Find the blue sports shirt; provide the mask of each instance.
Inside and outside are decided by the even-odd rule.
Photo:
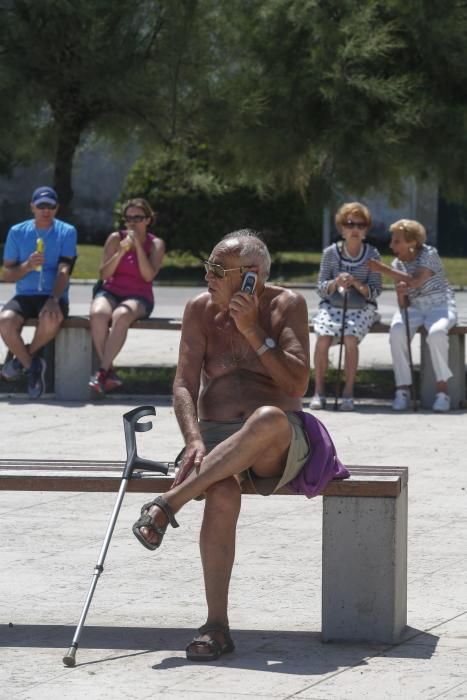
[[[77,254],[77,232],[75,227],[58,219],[54,219],[53,224],[47,229],[36,229],[34,218],[15,225],[10,228],[4,248],[4,261],[19,264],[27,260],[37,247],[37,239],[42,238],[44,242],[44,254],[45,258],[42,272],[32,270],[16,283],[16,294],[32,296],[37,295],[48,295],[52,293],[56,278],[60,257],[76,258]],[[68,285],[62,295],[63,300],[68,301]]]

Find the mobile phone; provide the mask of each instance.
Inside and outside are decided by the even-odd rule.
[[[244,276],[242,282],[241,291],[245,292],[249,294],[253,294],[255,290],[257,281],[257,273],[249,271]]]

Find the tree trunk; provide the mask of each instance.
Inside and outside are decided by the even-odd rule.
[[[54,174],[54,187],[57,192],[60,204],[60,217],[69,221],[72,214],[72,209],[71,205],[73,197],[72,180],[72,173],[74,157],[79,144],[81,135],[85,127],[85,121],[76,118],[76,115],[64,116],[62,115],[55,118],[57,126],[57,138],[55,155]]]

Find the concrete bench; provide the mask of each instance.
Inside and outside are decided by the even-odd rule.
[[[49,378],[48,384],[52,387],[58,400],[71,401],[86,401],[92,396],[88,384],[90,376],[98,368],[98,360],[93,348],[90,327],[89,316],[70,316],[63,324],[59,334],[49,349],[47,357],[49,364],[53,364],[54,369]],[[461,408],[466,399],[465,356],[465,336],[467,332],[467,324],[459,324],[449,332],[449,362],[453,375],[448,384],[452,408]],[[423,408],[431,408],[436,394],[433,369],[425,332],[421,330],[421,374],[420,403]],[[131,328],[154,330],[181,330],[181,319],[152,317],[134,323]],[[389,334],[389,324],[378,322],[372,326],[370,333]],[[25,325],[34,327],[37,322],[31,318]],[[313,326],[310,322],[309,329],[313,333]]]
[[[322,579],[322,638],[324,642],[341,640],[397,643],[407,623],[407,501],[408,467],[393,467],[349,466],[350,479],[330,481],[323,494]],[[53,491],[98,492],[119,491],[124,462],[71,460],[23,460],[1,459],[0,464],[0,490],[13,491]],[[147,472],[136,472],[128,484],[127,491],[152,494],[166,492],[173,483],[173,471],[166,476]],[[251,493],[251,484],[244,482],[244,493]],[[277,495],[292,495],[283,488]]]

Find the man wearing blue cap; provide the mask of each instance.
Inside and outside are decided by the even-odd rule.
[[[13,357],[2,366],[1,374],[4,379],[14,381],[25,371],[28,379],[28,395],[35,400],[44,392],[45,359],[38,354],[41,348],[56,336],[62,322],[68,313],[68,290],[71,271],[77,255],[77,233],[75,227],[55,218],[58,210],[58,196],[53,188],[45,186],[37,188],[33,193],[31,203],[33,218],[15,225],[9,230],[4,250],[4,281],[16,283],[16,295],[6,303],[0,313],[0,335]],[[37,318],[38,322],[31,344],[26,346],[20,334],[23,326],[28,318]]]

